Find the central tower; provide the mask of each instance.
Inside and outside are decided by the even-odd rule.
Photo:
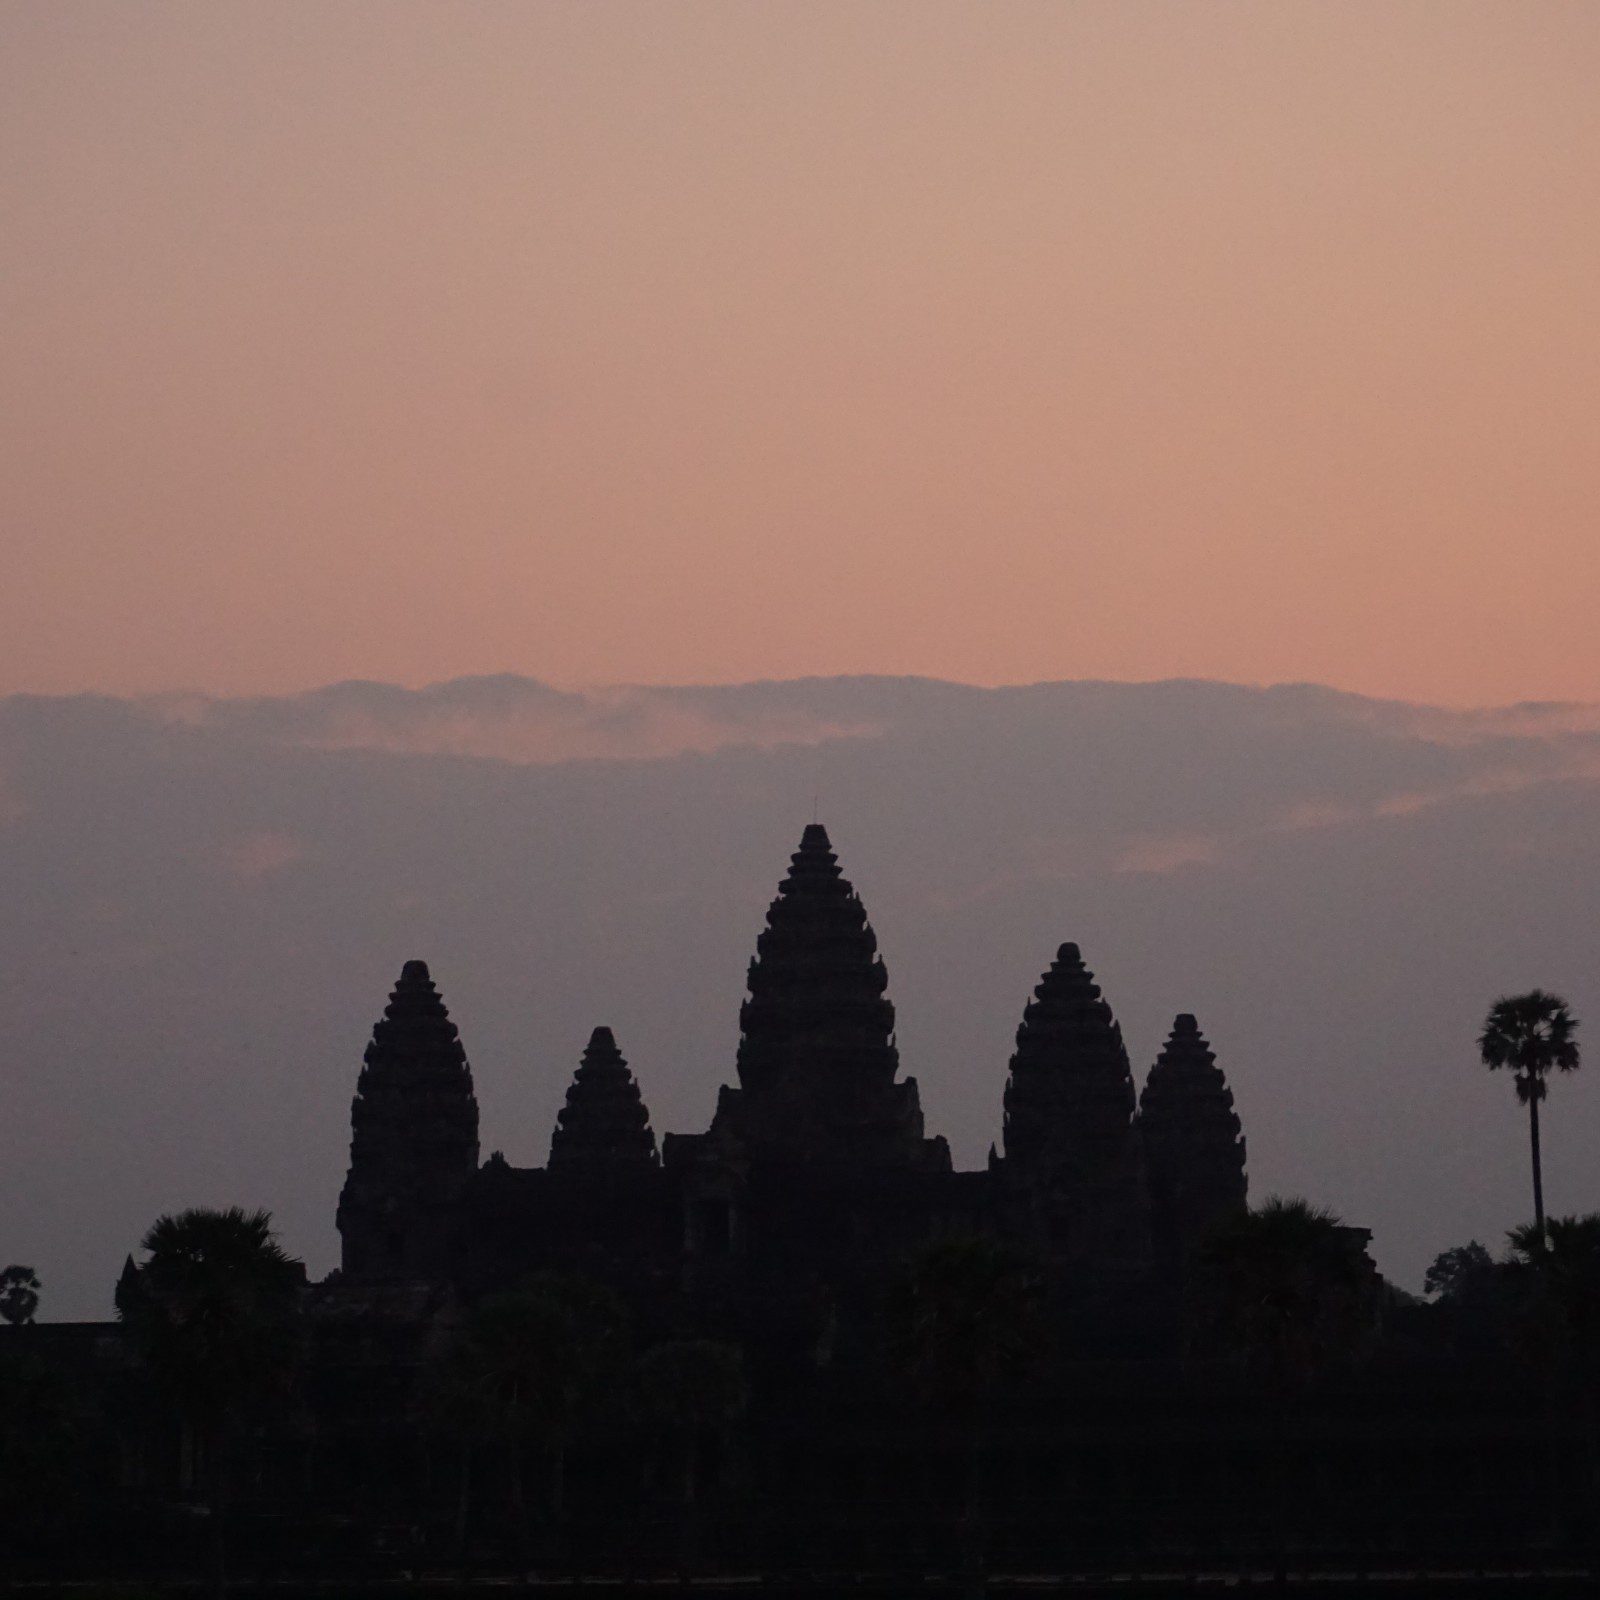
[[[863,904],[840,869],[825,828],[809,824],[771,906],[748,973],[748,997],[741,1007],[737,1096],[726,1097],[737,1119],[739,1138],[752,1158],[849,1169],[918,1166],[948,1169],[949,1155],[943,1140],[926,1140],[916,1080],[899,1080],[893,1006],[887,997],[887,973]]]

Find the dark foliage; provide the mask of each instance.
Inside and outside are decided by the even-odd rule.
[[[27,1266],[12,1264],[0,1271],[0,1317],[13,1326],[30,1323],[33,1319],[39,1303],[41,1284],[33,1269]]]
[[[1039,1266],[1019,1249],[980,1234],[958,1234],[934,1241],[915,1253],[893,1295],[890,1309],[892,1346],[896,1363],[923,1404],[942,1414],[968,1418],[1005,1383],[1025,1377],[1041,1359],[1045,1337],[1043,1286]]]
[[[1495,1264],[1487,1248],[1474,1239],[1463,1246],[1453,1247],[1439,1253],[1427,1270],[1424,1280],[1424,1293],[1443,1303],[1460,1304],[1480,1299],[1494,1278]]]
[[[297,1352],[295,1313],[305,1271],[275,1243],[269,1213],[235,1207],[224,1210],[192,1209],[157,1219],[140,1242],[149,1259],[121,1288],[118,1310],[151,1370],[187,1411],[214,1418],[267,1398],[285,1386]]]
[[[1232,1355],[1277,1383],[1302,1381],[1369,1345],[1376,1331],[1380,1287],[1359,1242],[1331,1213],[1300,1199],[1269,1198],[1263,1205],[1226,1220],[1205,1239],[1197,1255],[1192,1309],[1198,1349]]]

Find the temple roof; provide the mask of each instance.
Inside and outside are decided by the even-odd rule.
[[[1193,1014],[1177,1015],[1170,1035],[1142,1090],[1138,1124],[1157,1210],[1158,1235],[1167,1251],[1184,1256],[1220,1217],[1243,1208],[1247,1202],[1246,1148],[1232,1093]]]
[[[617,1046],[611,1028],[594,1028],[553,1131],[549,1164],[551,1172],[605,1172],[653,1168],[658,1165],[656,1142],[637,1082]]]
[[[1140,1122],[1147,1139],[1164,1134],[1169,1127],[1194,1135],[1204,1132],[1229,1146],[1240,1137],[1240,1121],[1234,1109],[1233,1096],[1194,1015],[1185,1013],[1177,1015],[1171,1032],[1146,1081],[1140,1097]]]
[[[478,1114],[470,1069],[457,1031],[423,960],[407,960],[365,1053],[352,1111],[353,1162],[366,1157],[427,1164],[439,1159],[453,1165],[466,1161],[476,1167]]]
[[[894,1037],[894,1008],[886,996],[887,974],[861,900],[841,872],[826,830],[819,822],[807,826],[771,905],[748,972],[748,996],[741,1008],[737,1073],[742,1094],[720,1105],[714,1129],[750,1149],[815,1166],[856,1169],[919,1164],[948,1169],[948,1152],[942,1141],[925,1141],[916,1081],[897,1079],[899,1059]]]
[[[424,1075],[448,1083],[461,1080],[470,1092],[471,1080],[463,1046],[424,961],[407,960],[366,1051],[361,1087],[369,1087],[369,1076]]]
[[[893,1080],[899,1061],[893,1041],[894,1008],[886,996],[887,974],[862,902],[840,869],[824,826],[808,824],[767,916],[748,975],[749,996],[740,1010],[739,1078],[747,1088],[757,1087],[799,1047],[808,1053],[848,1054],[860,1070],[885,1085]]]
[[[1064,1138],[1077,1142],[1102,1136],[1119,1136],[1128,1129],[1135,1101],[1132,1073],[1118,1024],[1075,943],[1064,943],[1036,987],[1019,1026],[1005,1094],[1005,1149],[1008,1157],[1033,1155]]]

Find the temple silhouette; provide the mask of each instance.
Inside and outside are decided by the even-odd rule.
[[[1544,1595],[1550,1570],[1591,1571],[1596,1445],[1589,1368],[1561,1349],[1535,1279],[1504,1267],[1487,1287],[1424,1306],[1382,1283],[1365,1250],[1370,1235],[1294,1201],[1247,1210],[1246,1146],[1232,1094],[1194,1015],[1183,1012],[1139,1087],[1113,1012],[1075,944],[1062,944],[1025,1004],[1006,1071],[993,1070],[1002,1135],[981,1170],[958,1172],[900,1064],[887,972],[862,903],[818,823],[806,828],[756,940],[733,1069],[704,1131],[656,1136],[642,1084],[609,1027],[593,1029],[538,1168],[481,1158],[478,1108],[465,1046],[425,963],[406,961],[364,1056],[353,1101],[350,1164],[336,1212],[342,1262],[319,1283],[281,1259],[282,1321],[244,1319],[220,1369],[188,1298],[129,1257],[117,1289],[118,1323],[27,1326],[0,1338],[0,1449],[0,1507],[17,1529],[12,1564],[39,1579],[200,1571],[224,1504],[239,1565],[290,1579],[503,1583],[506,1573],[611,1577],[720,1572],[729,1592],[838,1593],[839,1582],[945,1573],[1071,1574],[1110,1594],[1130,1573],[1503,1571]],[[1220,1258],[1227,1236],[1266,1239],[1269,1256]],[[1316,1246],[1281,1242],[1274,1219],[1309,1224]]]
[[[916,1079],[901,1075],[887,971],[863,902],[841,870],[823,825],[806,826],[755,943],[734,1073],[705,1132],[654,1136],[643,1092],[609,1027],[595,1028],[559,1112],[545,1167],[519,1170],[496,1154],[480,1164],[479,1115],[464,1045],[424,962],[407,961],[367,1050],[353,1104],[350,1166],[337,1211],[343,1258],[330,1297],[388,1283],[446,1284],[475,1295],[551,1269],[588,1273],[665,1319],[675,1297],[746,1326],[756,1317],[796,1335],[806,1302],[875,1283],[923,1239],[965,1229],[1014,1240],[1050,1263],[1065,1290],[1086,1304],[1127,1306],[1173,1280],[1187,1246],[1246,1199],[1245,1145],[1231,1092],[1192,1014],[1180,1015],[1139,1096],[1118,1023],[1075,944],[1062,944],[1024,1009],[1003,1089],[1003,1140],[983,1171],[955,1171],[945,1138],[927,1133]]]

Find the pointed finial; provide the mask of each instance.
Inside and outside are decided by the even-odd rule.
[[[141,1290],[140,1272],[130,1252],[127,1256],[114,1289],[113,1303],[120,1317],[125,1319],[131,1316],[136,1309]]]

